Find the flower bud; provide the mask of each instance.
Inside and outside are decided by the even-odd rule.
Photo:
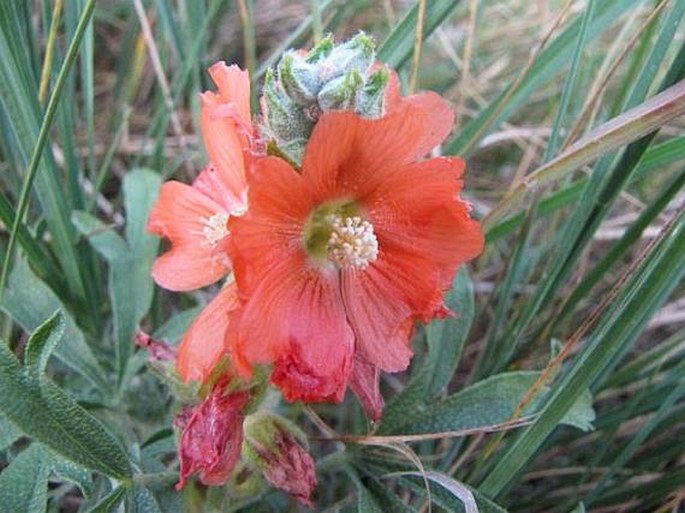
[[[244,462],[263,474],[264,478],[273,486],[291,495],[303,504],[311,505],[310,496],[317,483],[314,460],[308,452],[305,435],[293,424],[280,416],[261,411],[247,417],[244,424],[245,436],[242,449],[242,455]]]
[[[263,133],[270,143],[271,153],[285,157],[297,166],[301,165],[305,145],[319,117],[331,110],[351,110],[365,117],[374,118],[384,115],[384,99],[389,74],[385,68],[375,65],[375,43],[367,34],[361,33],[341,45],[334,45],[331,35],[325,38],[310,51],[290,51],[285,54],[274,70],[269,70],[265,78],[262,106],[265,113]]]
[[[322,111],[339,110],[347,110],[354,109],[356,105],[356,98],[359,95],[364,84],[364,79],[360,72],[356,70],[351,70],[343,76],[339,77],[328,82],[320,91],[317,97],[319,107]]]

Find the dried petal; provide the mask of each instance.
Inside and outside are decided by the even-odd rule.
[[[206,485],[221,485],[227,481],[240,456],[240,450],[243,438],[244,407],[249,403],[250,395],[245,391],[225,393],[222,387],[216,387],[205,400],[205,401],[194,409],[190,418],[187,422],[180,441],[180,460],[181,466],[179,482],[176,486],[177,491],[184,487],[189,476],[197,472],[202,483]],[[186,419],[180,418],[181,423]]]
[[[266,465],[264,476],[271,485],[291,495],[304,504],[311,505],[310,497],[317,483],[314,460],[308,452],[298,442],[296,438],[286,431],[279,431],[276,442],[277,450],[265,455]]]
[[[315,466],[315,462],[305,447],[306,443],[305,435],[291,422],[277,415],[262,411],[249,416],[245,422],[245,441],[243,445],[243,457],[248,465],[262,472],[266,480],[273,486],[291,495],[304,504],[311,505],[310,497],[317,483]]]
[[[354,365],[350,377],[349,385],[351,390],[355,393],[360,401],[366,414],[372,421],[377,422],[381,421],[384,404],[384,400],[379,390],[380,369],[357,355],[354,360]]]

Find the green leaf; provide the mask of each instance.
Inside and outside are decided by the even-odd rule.
[[[159,244],[159,239],[147,233],[146,227],[148,215],[157,198],[161,184],[161,179],[158,174],[150,170],[138,169],[128,173],[124,180],[124,195],[127,218],[126,233],[128,246],[130,251],[125,259],[119,259],[110,262],[110,278],[109,282],[110,294],[113,304],[120,376],[123,376],[132,349],[133,339],[141,320],[149,309],[152,300],[154,285],[151,276],[152,267]]]
[[[650,171],[662,169],[675,162],[685,159],[685,136],[679,136],[657,145],[650,147],[645,153],[639,163],[635,172],[635,177],[642,177],[648,174]]]
[[[636,339],[656,310],[670,295],[685,273],[685,213],[681,210],[680,214],[669,226],[667,231],[625,283],[580,353],[553,392],[546,400],[539,417],[511,445],[482,483],[480,491],[493,498],[503,491],[545,442],[563,417],[565,417],[585,390],[596,382],[601,382],[602,377],[619,362],[620,358]]]
[[[78,486],[86,498],[90,495],[93,486],[91,472],[57,455],[40,443],[34,442],[20,453],[0,475],[0,512],[7,510],[1,508],[8,504],[13,508],[6,511],[24,511],[31,512],[44,510],[44,506],[40,508],[25,508],[16,507],[15,499],[25,503],[27,498],[32,496],[34,501],[45,503],[49,475],[55,475]]]
[[[93,485],[92,472],[82,466],[75,464],[67,459],[48,451],[48,449],[42,446],[44,453],[49,456],[50,460],[49,462],[52,473],[78,486],[85,498],[89,497],[93,490]],[[32,445],[40,445],[34,442]]]
[[[416,27],[418,19],[418,4],[415,4],[408,12],[399,24],[395,26],[378,50],[378,59],[392,67],[396,68],[403,64],[412,54],[414,50]],[[423,39],[427,38],[445,19],[457,6],[460,0],[434,0],[427,3],[424,17],[423,32]]]
[[[58,310],[47,320],[36,329],[29,338],[24,355],[24,361],[30,377],[37,382],[44,372],[46,368],[48,360],[50,356],[61,340],[65,330],[65,321],[61,311]]]
[[[55,354],[58,359],[71,368],[83,375],[102,391],[108,390],[109,386],[105,379],[103,371],[80,330],[71,316],[67,314],[64,306],[56,294],[34,274],[26,262],[22,259],[17,259],[9,279],[9,287],[4,294],[0,307],[4,311],[27,332],[31,332],[39,327],[44,320],[50,316],[57,310],[62,310],[64,319],[64,342],[55,349]]]
[[[50,469],[42,448],[37,444],[33,444],[18,455],[11,464],[0,473],[0,513],[39,512],[45,511],[47,503],[47,487]]]
[[[119,444],[98,420],[78,405],[67,395],[50,381],[43,377],[37,382],[29,377],[30,369],[24,369],[5,343],[0,343],[0,410],[5,416],[28,436],[44,444],[57,453],[80,465],[118,479],[123,479],[131,476],[131,470],[127,456]]]
[[[127,512],[134,513],[162,513],[159,504],[150,490],[144,486],[137,483],[129,492],[127,499]]]
[[[538,371],[518,371],[499,374],[480,381],[441,401],[431,404],[417,404],[413,409],[405,411],[403,416],[394,416],[389,422],[383,421],[378,434],[412,434],[435,433],[476,429],[503,423],[510,420],[516,408],[526,393],[541,375]],[[591,408],[591,399],[584,395],[580,402],[561,419],[560,423],[587,427],[590,420],[595,418]],[[549,394],[549,388],[545,387],[541,392],[541,397],[533,401],[524,412],[524,415],[533,415],[538,411],[543,397]]]
[[[175,314],[171,317],[163,324],[155,330],[152,336],[157,339],[166,341],[171,344],[177,344],[182,338],[193,322],[204,308],[206,305],[198,305]]]
[[[429,350],[427,361],[421,372],[426,374],[425,383],[425,389],[429,397],[435,397],[442,393],[451,380],[458,364],[463,346],[467,338],[474,316],[474,298],[473,285],[470,279],[466,266],[462,266],[456,276],[451,290],[446,299],[446,305],[457,316],[434,322],[427,326],[426,333]]]
[[[112,227],[103,223],[95,217],[88,213],[83,211],[73,211],[71,218],[73,224],[80,233],[85,236],[93,248],[106,260],[110,262],[120,259],[125,259],[129,250],[127,245],[123,238],[116,233]]]
[[[113,308],[115,331],[117,342],[117,365],[119,380],[123,378],[132,351],[133,339],[141,320],[149,309],[152,299],[154,287],[151,275],[152,265],[157,253],[159,239],[147,233],[146,227],[148,214],[157,198],[161,184],[161,179],[157,173],[144,169],[136,169],[126,175],[123,186],[127,217],[126,234],[126,242],[111,229],[89,214],[82,212],[74,212],[72,220],[79,231],[86,236],[91,244],[109,263],[109,290]]]
[[[140,253],[141,260],[146,261],[153,260],[156,256],[159,244],[159,238],[148,233],[146,228],[149,214],[158,196],[161,185],[161,179],[158,173],[148,169],[135,169],[128,172],[124,177],[123,184],[124,201],[126,213],[126,225],[125,229],[126,239],[131,250]],[[139,309],[144,308],[146,301],[142,301]],[[146,294],[151,297],[152,292]]]
[[[474,307],[473,286],[466,269],[463,265],[455,277],[452,289],[446,299],[446,304],[457,316],[434,322],[427,326],[426,333],[429,350],[425,363],[414,375],[405,388],[389,402],[384,411],[384,425],[391,425],[403,419],[406,412],[437,399],[451,380],[456,368],[474,316]]]
[[[363,480],[363,484],[371,494],[383,512],[404,513],[419,513],[417,509],[406,504],[392,491],[387,487],[385,482],[381,481],[377,476],[370,476]]]
[[[6,419],[0,415],[0,451],[3,451],[23,436],[23,433],[15,426]]]
[[[87,513],[110,513],[117,510],[115,509],[125,497],[128,488],[124,486],[118,486],[97,503],[87,510]]]
[[[357,487],[358,498],[357,509],[358,513],[383,513],[384,511],[376,502],[372,494],[360,483]]]

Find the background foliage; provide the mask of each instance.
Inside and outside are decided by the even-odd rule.
[[[319,465],[318,509],[336,511],[427,511],[431,502],[433,511],[675,511],[685,499],[685,306],[682,282],[685,265],[684,183],[685,179],[685,2],[674,0],[485,1],[481,0],[383,1],[175,0],[0,2],[0,253],[2,257],[0,337],[0,511],[287,511],[296,507],[283,495],[269,490],[230,503],[221,490],[190,486],[183,495],[172,490],[178,474],[172,420],[178,408],[132,342],[138,326],[174,344],[213,292],[169,295],[154,287],[148,273],[160,242],[145,233],[146,218],[162,181],[173,176],[189,182],[205,161],[198,135],[198,92],[212,87],[204,70],[218,58],[250,68],[255,86],[284,49],[310,45],[328,31],[341,40],[363,29],[378,39],[381,60],[399,69],[405,88],[434,89],[452,101],[459,123],[442,151],[468,158],[467,195],[486,230],[488,244],[481,258],[458,274],[447,302],[461,315],[420,329],[414,342],[417,354],[409,373],[384,377],[385,419],[373,434],[358,405],[350,398],[342,405],[282,410],[307,430]]]

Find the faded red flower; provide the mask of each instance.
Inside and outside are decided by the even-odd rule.
[[[271,413],[259,412],[248,417],[244,423],[245,439],[243,446],[243,456],[250,466],[260,471],[266,480],[274,487],[287,493],[306,505],[311,505],[310,497],[317,484],[315,462],[306,447],[306,440],[298,428],[285,419]]]
[[[199,473],[199,480],[206,485],[221,485],[227,481],[240,456],[243,434],[244,409],[250,399],[249,392],[243,391],[225,392],[224,387],[216,386],[202,403],[194,408],[190,413],[184,409],[178,420],[183,431],[180,442],[179,456],[180,460],[180,479],[175,489],[179,490],[184,487],[189,477],[195,473]]]
[[[276,451],[266,452],[261,455],[267,462],[263,474],[267,481],[273,486],[291,495],[304,504],[311,505],[310,497],[317,483],[314,460],[304,447],[289,433],[281,431],[275,441]]]
[[[289,400],[340,402],[347,387],[355,354],[370,366],[389,372],[405,370],[412,355],[408,342],[415,321],[428,321],[447,312],[442,300],[459,265],[482,252],[483,237],[478,223],[469,218],[469,205],[459,199],[465,162],[457,157],[417,160],[448,136],[454,117],[446,102],[432,92],[394,100],[386,116],[372,121],[347,111],[327,113],[319,119],[306,148],[301,173],[277,157],[256,158],[248,178],[250,208],[245,216],[228,221],[233,235],[229,246],[242,307],[233,311],[229,341],[233,360],[243,375],[250,375],[252,364],[275,363],[271,379]]]
[[[249,150],[252,133],[249,106],[250,85],[248,73],[235,66],[226,66],[222,61],[212,66],[209,72],[219,89],[219,93],[205,92],[202,96],[202,133],[211,162],[191,186],[175,181],[165,182],[148,220],[148,231],[171,241],[171,249],[155,261],[152,276],[159,285],[169,290],[184,291],[199,288],[216,282],[229,272],[231,264],[227,252],[229,236],[227,221],[232,216],[241,215],[246,208],[245,156]]]

